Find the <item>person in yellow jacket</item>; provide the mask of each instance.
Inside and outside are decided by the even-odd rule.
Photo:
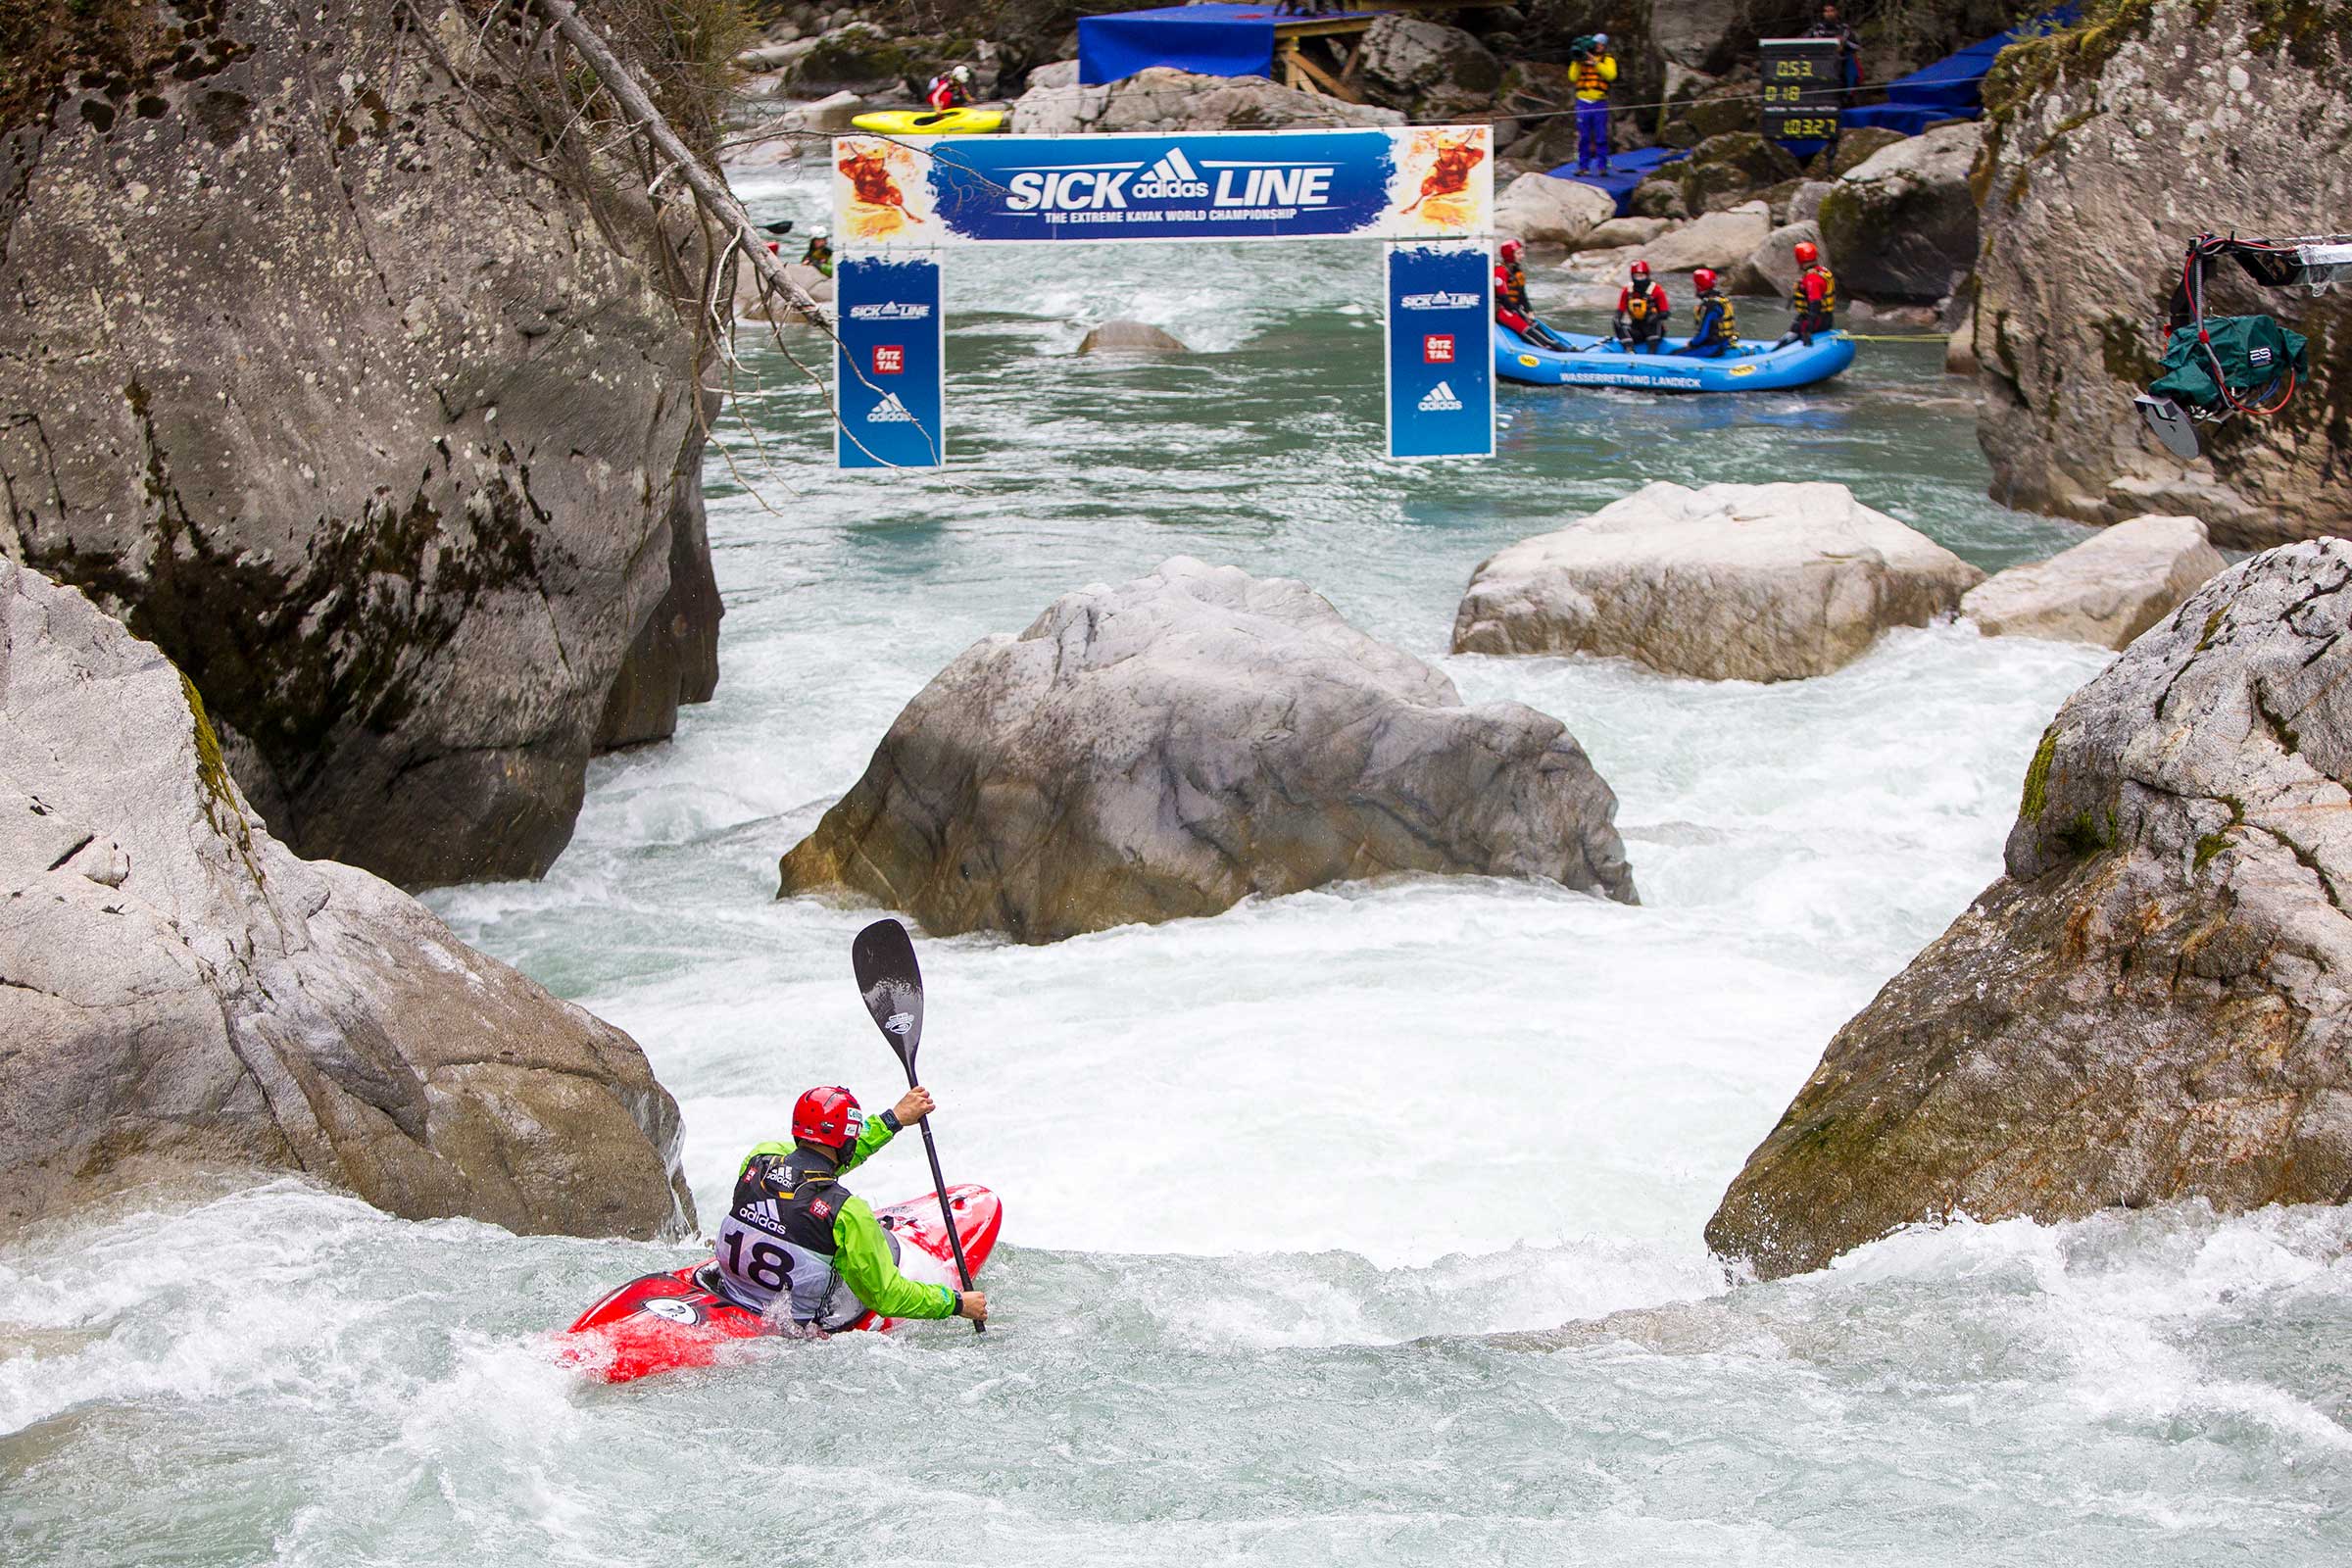
[[[1605,32],[1576,40],[1570,68],[1575,99],[1578,139],[1577,171],[1580,175],[1591,170],[1606,175],[1610,171],[1609,112],[1606,99],[1609,87],[1617,78],[1618,69]]]

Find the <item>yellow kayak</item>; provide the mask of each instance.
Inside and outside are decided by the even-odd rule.
[[[882,111],[858,115],[851,122],[856,128],[877,133],[903,135],[976,134],[1002,131],[1008,116],[1002,110],[957,108],[944,111],[924,110]]]

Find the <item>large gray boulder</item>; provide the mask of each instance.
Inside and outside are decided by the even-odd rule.
[[[32,118],[2,127],[16,152],[0,187],[0,553],[84,588],[166,650],[198,686],[241,786],[297,853],[359,862],[407,887],[540,873],[568,841],[593,750],[669,732],[677,704],[710,694],[718,609],[703,536],[697,399],[700,227],[625,194],[640,174],[593,126],[546,127],[553,155],[527,162],[508,150],[534,135],[544,83],[513,80],[459,9],[438,10],[428,37],[398,8],[357,0],[257,0],[174,28],[128,25],[121,72],[69,73],[64,56],[32,62]],[[648,65],[681,112],[694,102],[691,60]]]
[[[1460,654],[1551,655],[1582,652],[1632,658],[1665,672],[1713,679],[1778,680],[1826,674],[1859,657],[1889,626],[1922,624],[1956,611],[1961,597],[1984,573],[1897,520],[1860,504],[1844,486],[1832,483],[1717,484],[1694,490],[1660,480],[1562,529],[1512,545],[1479,565],[1457,611],[1451,646]]]
[[[416,901],[364,870],[290,854],[252,811],[224,766],[218,737],[179,670],[74,591],[0,559],[0,1229],[10,1230],[120,1191],[146,1201],[244,1169],[303,1172],[412,1219],[466,1214],[518,1231],[647,1237],[688,1234],[694,1213],[678,1165],[677,1110],[631,1039],[466,946]]]
[[[1504,69],[1495,56],[1464,29],[1392,11],[1376,17],[1362,37],[1356,59],[1366,88],[1374,100],[1405,112],[1416,121],[1436,121],[1492,107],[1504,80]]]
[[[1154,66],[1111,85],[1034,85],[1013,103],[1011,130],[1028,134],[1065,134],[1095,132],[1244,129],[1398,124],[1406,119],[1400,112],[1281,86],[1265,78],[1205,76]]]
[[[1527,172],[1512,180],[1497,200],[1494,222],[1497,232],[1533,243],[1575,247],[1596,226],[1615,218],[1615,204],[1612,196],[1592,185],[1539,172]]]
[[[1794,246],[1809,241],[1822,251],[1822,261],[1836,270],[1837,259],[1824,245],[1818,225],[1811,221],[1795,221],[1772,230],[1748,257],[1743,270],[1754,286],[1772,297],[1785,301],[1790,298],[1802,270],[1794,260]]]
[[[2002,570],[1967,593],[1961,612],[1988,635],[2013,635],[2087,643],[2120,651],[2172,611],[2226,564],[2199,518],[2150,515],[2118,523],[2047,561]]]
[[[2013,504],[2102,523],[2153,512],[2197,514],[2225,547],[2249,548],[2352,529],[2352,466],[2344,463],[2344,388],[2352,386],[2352,339],[2342,296],[2252,287],[2231,262],[2215,269],[2210,307],[2216,314],[2267,313],[2310,337],[2312,381],[2276,418],[2232,419],[2193,462],[2180,463],[2141,427],[2131,399],[2155,374],[2163,344],[2150,330],[2180,271],[2185,243],[2203,230],[2290,237],[2342,226],[2352,207],[2352,165],[2335,150],[2352,141],[2352,57],[2334,9],[2295,10],[2292,25],[2266,0],[2165,1],[2123,8],[2094,33],[2013,47],[1986,84],[1989,133],[1977,295],[1977,342],[1984,393],[1978,425],[1997,495]]]
[[[1951,1218],[2066,1220],[2100,1208],[2202,1199],[2223,1211],[2352,1198],[2352,544],[2332,539],[2278,548],[2219,575],[2064,705],[2031,763],[2000,878],[1837,1036],[1784,1116],[1731,1186],[1706,1231],[1710,1246],[1771,1277],[1811,1268],[1903,1224]]]
[[[1839,259],[1838,277],[1842,289],[1874,300],[1934,302],[1945,298],[1975,265],[1978,247],[1978,209],[1969,178],[1984,137],[1980,125],[1957,122],[1886,146],[1843,174],[1822,198],[1817,220],[1828,250]]]
[[[1357,631],[1304,585],[1177,557],[1144,579],[1066,594],[1018,636],[991,635],[959,656],[898,716],[858,784],[781,862],[780,896],[847,888],[910,913],[937,935],[988,929],[1039,943],[1125,923],[1216,913],[1242,900],[1401,871],[1542,877],[1633,904],[1635,889],[1612,819],[1616,799],[1560,722],[1515,703],[1466,707],[1443,673]]]

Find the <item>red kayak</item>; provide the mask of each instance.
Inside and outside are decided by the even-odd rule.
[[[564,1334],[561,1358],[607,1383],[620,1383],[669,1369],[710,1365],[729,1343],[778,1333],[775,1323],[710,1291],[696,1277],[708,1258],[671,1271],[642,1276],[616,1289],[586,1310]],[[875,1211],[877,1220],[899,1240],[901,1273],[917,1282],[957,1285],[956,1265],[935,1194],[928,1194]],[[1002,1206],[993,1192],[968,1183],[947,1189],[967,1263],[976,1277],[992,1251],[1002,1226]],[[843,1330],[888,1332],[906,1320],[878,1318],[869,1312]]]

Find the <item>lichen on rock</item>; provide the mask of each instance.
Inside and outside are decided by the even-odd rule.
[[[2330,539],[2278,548],[2216,576],[2063,706],[2029,767],[2001,876],[1836,1037],[1783,1117],[1731,1186],[1706,1231],[1710,1246],[1772,1276],[1809,1269],[1901,1225],[1966,1216],[2058,1221],[2102,1208],[2200,1199],[2227,1212],[2271,1203],[2352,1201],[2352,544]]]

